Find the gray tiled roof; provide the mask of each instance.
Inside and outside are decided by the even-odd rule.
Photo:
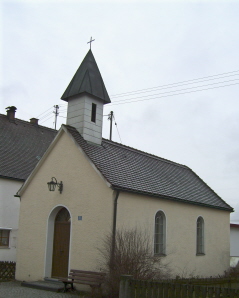
[[[90,144],[85,141],[75,128],[69,126],[65,126],[75,140],[114,189],[133,192],[184,202],[232,211],[233,209],[224,201],[199,177],[188,167],[173,162],[108,140],[103,139],[101,146]]]
[[[68,101],[69,97],[77,95],[86,92],[97,97],[101,99],[106,103],[110,103],[111,102],[105,86],[103,80],[96,62],[91,50],[90,49],[75,74],[64,93],[61,98],[66,101]]]
[[[14,122],[9,121],[6,115],[0,114],[0,176],[14,179],[25,180],[29,175],[45,152],[48,147],[56,135],[57,131],[43,126],[31,124],[32,123],[15,118]]]

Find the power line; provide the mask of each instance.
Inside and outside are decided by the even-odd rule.
[[[237,71],[233,71],[219,74],[203,77],[200,78],[187,80],[174,83],[167,84],[165,85],[161,85],[154,87],[142,89],[137,90],[123,93],[115,94],[116,95],[111,95],[111,98],[115,97],[119,97],[123,96],[127,94],[139,92],[141,93],[142,92],[143,94],[143,91],[147,92],[151,92],[149,91],[144,91],[146,90],[150,90],[158,88],[172,86],[172,85],[176,85],[184,83],[190,84],[197,83],[192,81],[196,81],[201,80],[205,81],[209,80],[220,79],[226,77],[232,76],[239,75],[239,73],[237,74],[226,76],[220,78],[216,78],[208,79],[205,78],[209,78],[219,76],[226,74],[235,73],[235,72],[239,72],[239,70],[235,70]],[[187,82],[191,82],[192,83],[187,83]],[[207,79],[205,80],[203,80],[203,79]]]
[[[43,119],[43,118],[48,116],[48,115],[52,112],[48,113],[47,112],[51,109],[55,107],[54,105],[53,107],[51,107],[45,111],[43,112],[38,116],[36,117],[39,119]],[[58,107],[64,107],[64,108],[68,106],[66,105],[58,105]],[[66,109],[64,110],[58,111],[58,113],[64,112],[68,110]],[[41,115],[45,114],[46,113],[48,114],[45,115],[40,118]],[[54,114],[54,111],[53,112]]]
[[[181,86],[192,84],[196,84],[212,80],[220,79],[228,77],[235,76],[239,75],[239,70],[234,70],[236,71],[227,72],[219,74],[208,76],[202,77],[200,78],[187,80],[169,84],[143,89],[122,93],[116,94],[109,97],[113,98],[120,97],[124,97],[128,95],[136,95],[141,93],[145,93],[154,91],[158,89],[164,89],[175,88]],[[168,91],[156,94],[150,94],[138,97],[128,98],[123,99],[114,101],[114,103],[110,103],[110,105],[117,105],[121,104],[130,103],[130,99],[132,103],[134,102],[147,100],[165,97],[183,94],[198,92],[213,89],[221,88],[231,86],[237,84],[231,84],[215,87],[198,90],[189,91],[184,93],[179,93],[162,96],[158,96],[157,95],[169,93],[174,93],[180,91],[186,91],[190,89],[199,88],[212,85],[235,81],[239,79],[232,80],[224,81],[214,83],[191,87],[183,89]],[[67,111],[67,104],[62,104],[58,106],[64,108],[58,113],[63,113]],[[50,112],[39,119],[41,120],[43,119],[52,113]],[[52,107],[43,112],[37,118],[49,111]],[[136,99],[145,97],[150,97],[150,98],[140,100],[136,100]],[[156,95],[157,97],[151,97]],[[58,117],[63,117],[62,115]]]
[[[51,119],[52,116],[51,114],[51,117],[50,117],[46,119],[42,122],[40,123],[43,123],[50,119]]]
[[[157,97],[150,98],[137,100],[127,102],[123,102],[114,104],[114,103],[109,105],[112,105],[110,106],[114,105],[118,105],[132,103],[142,101],[156,99],[158,98],[169,97],[177,95],[181,95],[185,94],[198,92],[207,90],[220,88],[234,85],[238,85],[239,83],[234,83],[236,84],[230,84],[222,86],[213,87],[199,90],[195,90],[186,92],[179,93],[166,95]]]
[[[199,82],[183,83],[185,84],[174,83],[166,85],[164,85],[156,87],[149,88],[145,91],[141,91],[129,92],[129,95],[134,95],[138,94],[151,92],[159,89],[163,89],[174,88],[186,85],[202,83],[202,82],[206,82],[211,80],[220,79],[237,75],[239,75],[239,73],[237,74],[226,76],[222,76],[224,77],[210,79],[198,81]],[[122,94],[124,95],[114,96],[113,97],[114,98],[115,98],[127,96],[127,93]],[[218,84],[216,83],[211,83],[214,84]],[[232,81],[234,80],[230,80],[228,81]],[[111,97],[112,99],[112,95]]]
[[[152,96],[154,96],[162,94],[175,92],[188,90],[191,89],[199,88],[208,86],[218,84],[230,82],[234,81],[238,81],[239,79],[233,79],[235,80],[231,80],[219,82],[197,86],[181,89],[180,89],[169,91],[164,92],[155,94],[151,94],[138,97],[131,98],[127,98],[115,101],[114,102],[113,104],[119,102],[126,101],[134,99],[147,97]],[[196,89],[195,91],[197,91]]]
[[[119,132],[118,128],[114,114],[113,115],[113,116],[115,124],[118,134],[118,135],[120,139],[121,145],[122,143],[122,142]]]
[[[50,110],[52,107],[50,107],[50,108],[46,110],[46,111],[42,113],[38,116],[36,117],[38,118],[43,114]]]
[[[39,119],[40,121],[45,118],[52,114],[52,111],[48,113]]]

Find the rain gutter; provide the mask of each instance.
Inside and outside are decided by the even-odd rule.
[[[111,269],[113,268],[114,260],[115,247],[116,235],[116,228],[117,212],[117,204],[120,191],[118,190],[117,189],[116,194],[114,201],[113,219],[113,222],[112,237],[111,249],[111,253],[110,260],[111,258],[110,265]]]

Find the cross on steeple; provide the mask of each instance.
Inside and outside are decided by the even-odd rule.
[[[95,41],[95,40],[96,39],[92,40],[92,36],[89,42],[87,42],[87,44],[90,43],[90,50],[91,48],[91,44],[94,40]]]

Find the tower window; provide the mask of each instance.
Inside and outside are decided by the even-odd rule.
[[[93,103],[92,104],[91,119],[91,121],[95,123],[96,121],[96,109],[97,105]]]

